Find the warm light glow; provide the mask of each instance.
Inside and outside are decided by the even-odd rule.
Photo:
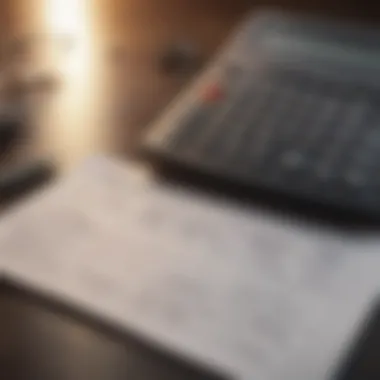
[[[85,29],[86,18],[84,6],[85,0],[46,0],[47,18],[49,31],[61,33],[79,34],[83,33]]]
[[[85,5],[87,0],[44,0],[46,12],[45,15],[47,30],[48,34],[63,34],[73,37],[75,45],[75,51],[71,52],[65,61],[63,67],[61,61],[61,71],[73,78],[72,79],[73,85],[80,86],[76,81],[82,77],[88,68],[90,58],[89,55],[89,40],[90,34],[88,22],[88,16]],[[55,54],[51,52],[52,56]]]
[[[52,70],[58,71],[62,81],[62,85],[59,92],[55,96],[53,104],[52,115],[55,115],[51,144],[60,148],[59,157],[64,162],[70,162],[82,157],[88,147],[93,146],[93,142],[89,138],[88,128],[92,128],[97,119],[96,96],[99,92],[96,87],[96,60],[94,56],[94,38],[91,0],[42,0],[44,3],[45,31],[48,36],[68,35],[74,39],[74,47],[66,54],[60,53],[59,44],[53,45],[48,54]]]

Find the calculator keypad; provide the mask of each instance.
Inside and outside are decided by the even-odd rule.
[[[380,167],[380,98],[375,91],[368,91],[348,85],[309,80],[304,77],[298,81],[288,81],[278,78],[272,79],[252,77],[250,81],[240,82],[239,86],[230,85],[230,77],[235,78],[237,68],[223,70],[220,86],[224,89],[223,97],[219,97],[212,102],[207,101],[201,96],[174,129],[166,144],[166,152],[170,152],[172,158],[184,160],[196,169],[202,169],[227,179],[237,179],[243,183],[254,186],[261,185],[317,201],[336,203],[345,207],[359,204],[368,209],[380,208],[380,179],[376,178]]]

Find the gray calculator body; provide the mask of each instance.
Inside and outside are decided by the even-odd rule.
[[[204,174],[252,188],[273,191],[304,201],[335,208],[356,211],[373,216],[380,216],[380,178],[377,174],[380,168],[380,35],[378,29],[271,11],[254,13],[241,26],[213,61],[190,88],[180,95],[155,124],[144,142],[144,149],[155,158],[179,165]]]

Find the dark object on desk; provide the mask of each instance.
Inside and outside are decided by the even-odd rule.
[[[162,72],[166,74],[173,75],[187,75],[193,73],[200,67],[201,59],[200,53],[196,46],[190,42],[184,41],[180,41],[167,47],[159,58],[159,66]]]
[[[2,169],[0,172],[0,204],[13,201],[34,190],[34,189],[52,178],[55,172],[55,165],[47,160],[33,160],[20,164],[15,167]]]
[[[226,379],[220,377],[163,350],[128,333],[119,331],[53,301],[13,286],[0,285],[0,372],[6,375],[6,380],[77,380],[221,380]]]
[[[0,118],[0,160],[2,155],[7,151],[15,144],[20,140],[23,133],[23,126],[21,120],[7,116],[1,115]]]
[[[375,307],[370,316],[365,322],[351,350],[345,359],[345,363],[333,380],[376,380],[380,379],[380,302]]]
[[[155,162],[161,162],[207,176],[219,183],[244,188],[254,196],[258,191],[323,207],[380,217],[380,182],[378,174],[380,169],[380,50],[376,42],[380,39],[380,31],[350,25],[274,12],[264,12],[243,25],[235,37],[202,76],[202,81],[185,93],[160,121],[147,138],[144,148]]]

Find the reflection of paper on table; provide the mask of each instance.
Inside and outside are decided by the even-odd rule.
[[[245,379],[260,378],[274,380],[292,380],[296,378],[322,379],[340,353],[341,346],[350,336],[352,329],[378,289],[380,281],[380,257],[376,238],[361,240],[335,232],[303,226],[237,208],[221,201],[211,200],[155,183],[144,172],[113,160],[99,157],[90,161],[66,179],[17,208],[0,222],[0,241],[1,263],[7,275],[50,293],[57,295],[121,324],[131,326],[199,359],[209,361]]]

